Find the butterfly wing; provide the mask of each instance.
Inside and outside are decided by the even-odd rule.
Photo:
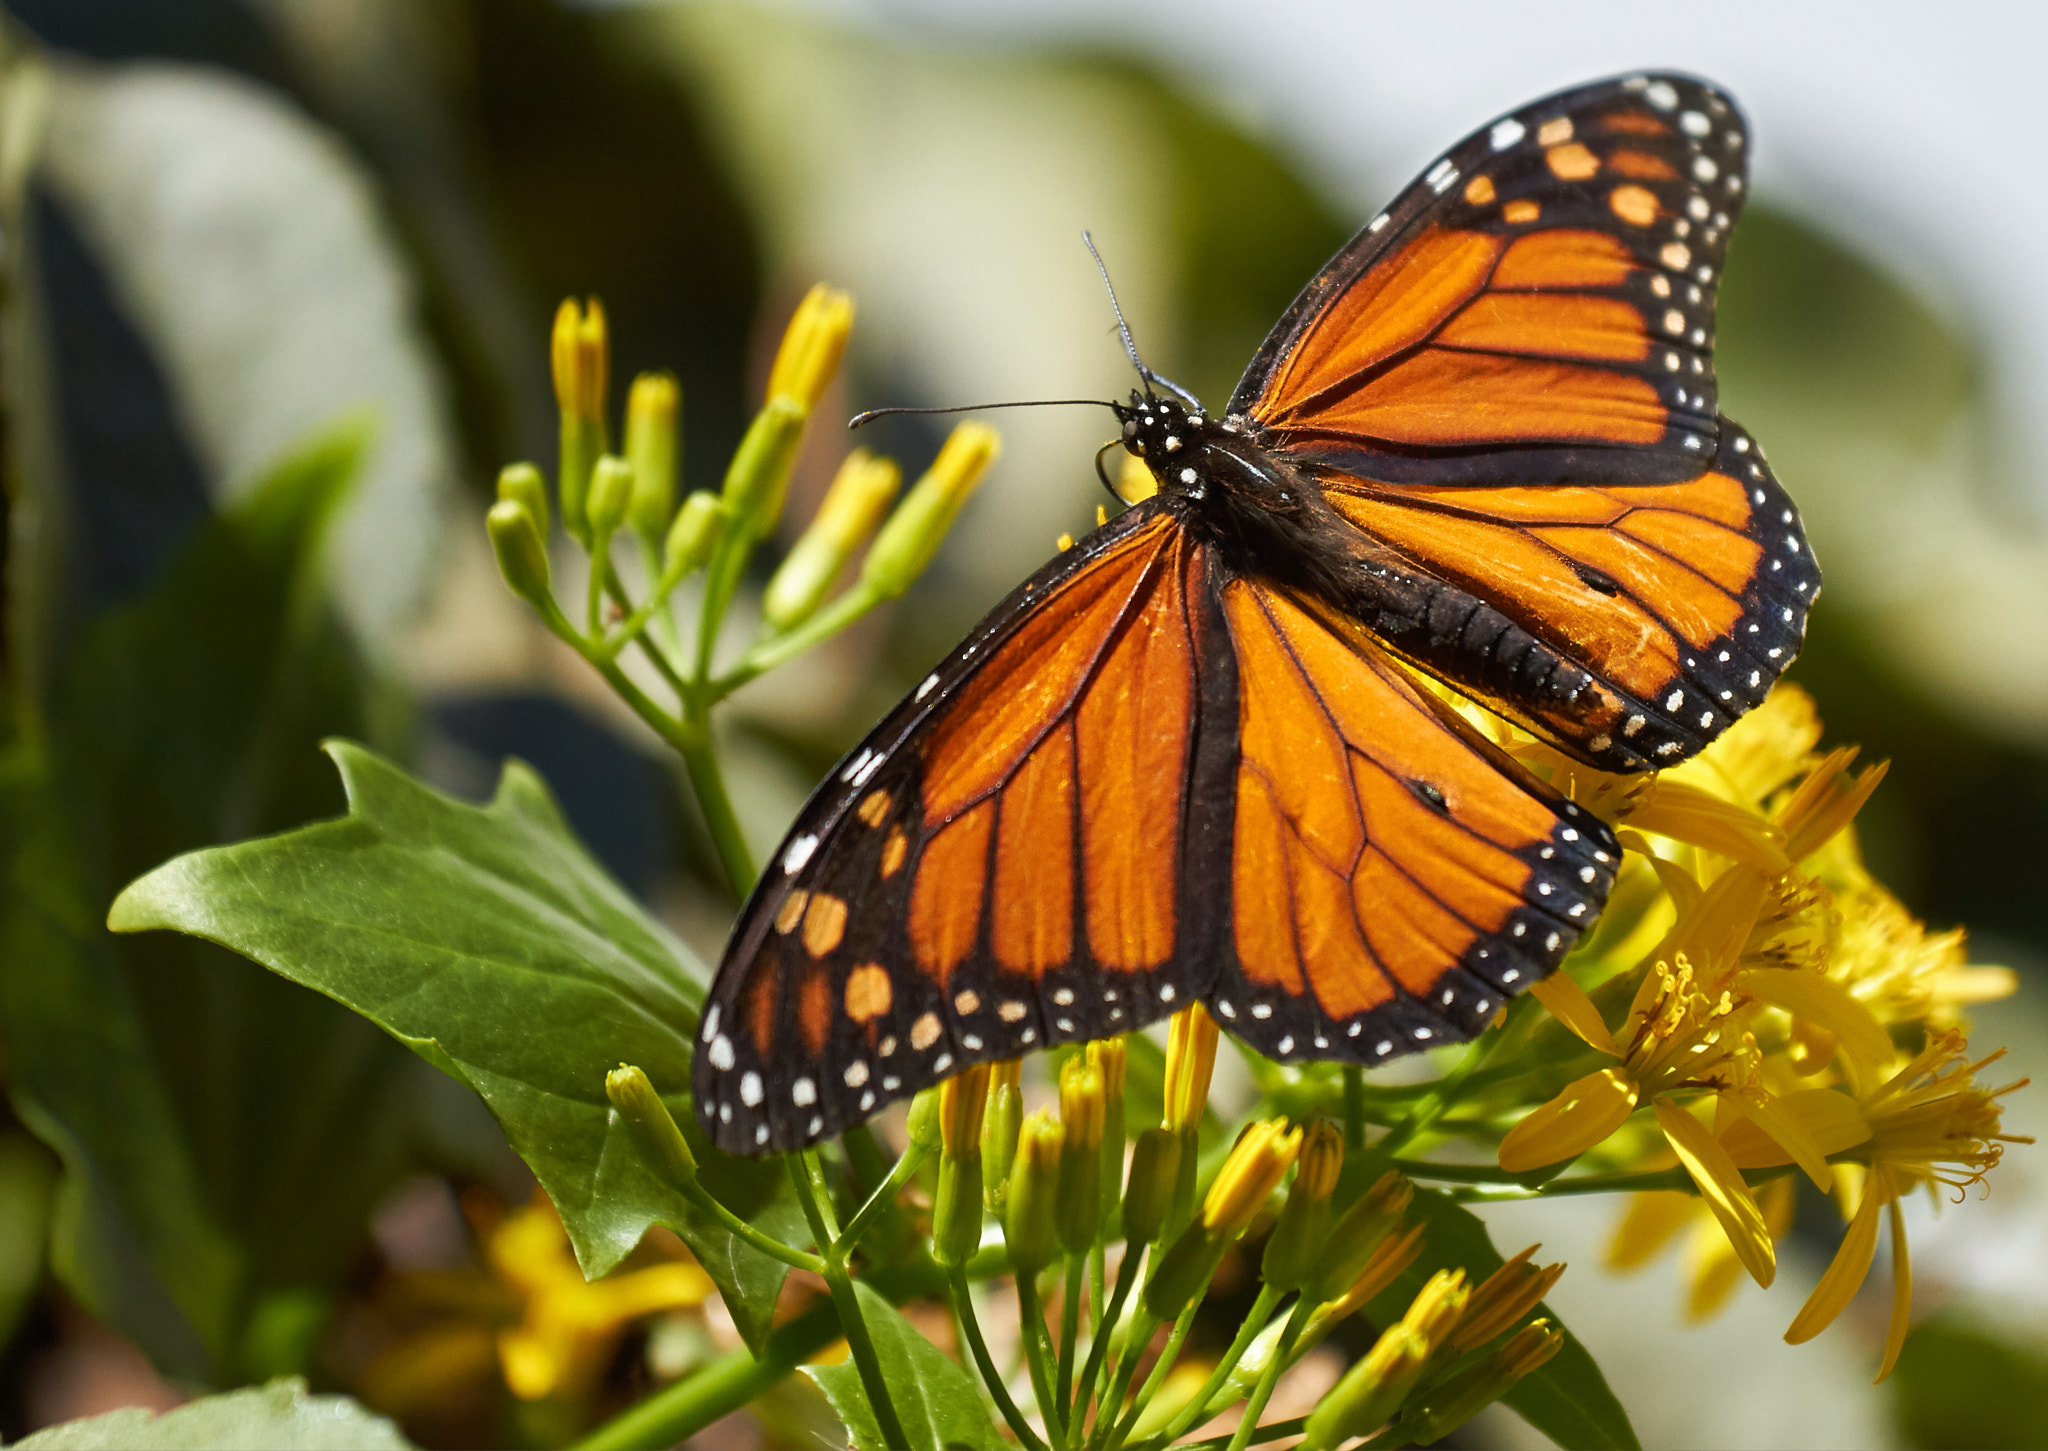
[[[1522,107],[1454,147],[1310,284],[1255,358],[1231,403],[1271,452],[1319,480],[1336,511],[1391,552],[1387,576],[1427,605],[1386,630],[1397,651],[1608,770],[1638,770],[1688,757],[1763,696],[1797,650],[1819,581],[1798,519],[1748,435],[1719,415],[1712,363],[1713,307],[1725,247],[1745,192],[1746,135],[1739,112],[1710,86],[1662,74],[1593,84]]]
[[[1228,900],[1228,837],[1201,828],[1227,802],[1235,727],[1233,678],[1215,612],[1211,557],[1188,537],[1167,500],[1134,508],[1056,559],[1023,586],[846,759],[809,802],[745,908],[707,1000],[692,1080],[700,1120],[719,1147],[748,1154],[805,1146],[971,1064],[1134,1028],[1186,1005],[1212,972],[1221,904]]]
[[[1230,959],[1209,993],[1213,1009],[1229,1028],[1268,1056],[1372,1062],[1476,1034],[1508,998],[1551,971],[1604,903],[1621,852],[1609,829],[1487,744],[1387,658],[1363,628],[1305,597],[1247,578],[1226,584],[1222,605],[1240,684],[1240,757],[1235,770]]]

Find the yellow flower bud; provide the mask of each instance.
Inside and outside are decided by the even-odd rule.
[[[588,529],[592,540],[601,540],[613,533],[624,520],[633,487],[633,470],[625,459],[607,454],[599,459],[593,473],[586,504]]]
[[[1416,1224],[1401,1233],[1382,1239],[1370,1255],[1350,1287],[1328,1305],[1318,1318],[1320,1323],[1335,1323],[1358,1311],[1374,1299],[1418,1258],[1428,1229],[1426,1225]]]
[[[507,584],[515,594],[537,605],[550,596],[550,567],[546,548],[535,519],[526,506],[516,498],[507,498],[492,505],[486,516],[487,529],[500,570]]]
[[[1101,1157],[1107,1106],[1102,1073],[1083,1057],[1074,1057],[1063,1066],[1060,1078],[1061,1116],[1065,1131],[1060,1170],[1059,1227],[1061,1243],[1071,1253],[1081,1253],[1094,1244],[1101,1224]]]
[[[782,509],[791,470],[807,416],[802,406],[790,398],[771,397],[767,405],[756,415],[730,463],[723,485],[723,500],[729,528],[737,528],[750,542],[765,539],[774,529]]]
[[[966,1153],[947,1152],[941,1156],[932,1222],[933,1257],[939,1264],[948,1268],[966,1263],[979,1248],[983,1210],[983,1165],[978,1143]],[[947,1116],[942,1106],[942,1124]]]
[[[1100,1152],[1100,1193],[1102,1205],[1102,1239],[1106,1242],[1113,1237],[1114,1222],[1120,1210],[1126,1142],[1127,1138],[1125,1088],[1127,1061],[1127,1042],[1124,1034],[1112,1038],[1090,1042],[1085,1049],[1087,1060],[1101,1075],[1104,1089],[1105,1115]]]
[[[1389,1329],[1321,1401],[1308,1418],[1301,1447],[1306,1451],[1324,1451],[1354,1438],[1368,1435],[1384,1425],[1400,1408],[1428,1364],[1430,1347],[1402,1321]]]
[[[1140,1132],[1133,1151],[1129,1181],[1123,1204],[1123,1228],[1129,1244],[1134,1248],[1157,1241],[1165,1224],[1177,1183],[1183,1136],[1161,1127],[1153,1127]]]
[[[677,484],[679,387],[672,373],[643,373],[635,378],[628,395],[625,454],[632,468],[632,489],[628,517],[633,528],[651,543],[660,541],[674,514]]]
[[[1302,1137],[1300,1128],[1287,1129],[1284,1120],[1256,1120],[1245,1128],[1213,1181],[1202,1205],[1201,1224],[1211,1233],[1228,1239],[1242,1233],[1269,1198],[1295,1160]]]
[[[909,1142],[928,1153],[940,1152],[942,1140],[940,1121],[940,1092],[938,1087],[927,1087],[915,1095],[908,1112],[906,1129]]]
[[[498,477],[495,496],[500,500],[513,500],[523,505],[533,517],[539,534],[544,541],[549,531],[550,513],[547,489],[540,471],[532,463],[522,462],[504,466]]]
[[[862,579],[883,599],[902,595],[927,566],[958,513],[1000,451],[1000,436],[988,426],[970,420],[956,427],[932,465],[889,518],[862,563]]]
[[[1197,1003],[1170,1019],[1164,1083],[1164,1125],[1178,1133],[1198,1128],[1205,1113],[1220,1031],[1217,1024],[1202,1004]]]
[[[644,1071],[635,1066],[623,1064],[606,1076],[606,1094],[645,1163],[670,1185],[681,1190],[695,1181],[697,1170],[694,1155]]]
[[[1264,1251],[1261,1276],[1275,1289],[1290,1291],[1301,1289],[1315,1272],[1324,1252],[1330,1217],[1330,1204],[1344,1156],[1342,1134],[1335,1124],[1323,1118],[1310,1127],[1301,1150],[1293,1186]]]
[[[708,491],[698,490],[687,497],[669,529],[664,547],[663,575],[670,580],[680,580],[708,562],[721,534],[725,517],[720,498]]]
[[[1429,1445],[1453,1431],[1511,1390],[1519,1380],[1546,1362],[1562,1348],[1564,1335],[1547,1320],[1538,1320],[1518,1333],[1500,1351],[1456,1372],[1428,1390],[1419,1407],[1402,1416],[1403,1439],[1415,1445]]]
[[[1064,1134],[1061,1124],[1045,1109],[1031,1114],[1022,1125],[1003,1226],[1012,1269],[1020,1276],[1034,1274],[1052,1262],[1057,1252],[1057,1205]]]
[[[1566,1267],[1561,1262],[1538,1268],[1528,1263],[1539,1246],[1531,1245],[1505,1263],[1474,1291],[1451,1342],[1460,1354],[1482,1347],[1511,1329],[1536,1308]]]
[[[893,461],[856,448],[841,467],[815,517],[773,576],[763,599],[763,618],[776,631],[792,629],[815,613],[848,560],[875,533],[900,485],[900,471]]]
[[[1015,1158],[1023,1115],[1020,1082],[1021,1060],[1011,1059],[992,1064],[987,1108],[984,1115],[981,1142],[985,1200],[989,1209],[1000,1215],[1007,1204],[1011,1169]]]
[[[608,334],[603,308],[593,297],[583,309],[572,299],[563,301],[556,315],[551,346],[553,382],[560,413],[560,463],[558,482],[564,525],[574,537],[586,538],[585,502],[594,462],[609,446],[604,413],[609,363]]]
[[[800,303],[787,326],[772,367],[767,390],[769,400],[784,398],[797,402],[807,414],[836,374],[845,349],[854,317],[854,305],[850,294],[820,283],[814,286]]]
[[[1390,1231],[1398,1224],[1413,1199],[1413,1185],[1396,1171],[1388,1171],[1340,1217],[1326,1239],[1318,1285],[1318,1298],[1331,1301],[1345,1294],[1358,1278]]]
[[[943,1153],[955,1157],[979,1152],[980,1139],[990,1080],[988,1064],[976,1064],[939,1084],[939,1120]]]

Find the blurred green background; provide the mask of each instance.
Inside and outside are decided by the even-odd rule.
[[[499,586],[477,519],[498,464],[552,452],[545,330],[562,295],[599,294],[612,317],[616,379],[663,366],[683,380],[686,485],[714,488],[790,306],[819,277],[852,289],[862,308],[845,380],[824,410],[1122,392],[1128,372],[1078,231],[1092,228],[1150,361],[1214,403],[1301,283],[1431,152],[1498,109],[1618,65],[1694,61],[1681,47],[1556,70],[1474,23],[1486,85],[1471,109],[1420,142],[1398,86],[1328,108],[1347,133],[1319,151],[1284,66],[1189,59],[1204,28],[1138,5],[1093,28],[1063,6],[970,28],[966,4],[866,10],[668,3],[587,7],[546,0],[6,0],[0,24],[0,422],[7,454],[5,770],[0,775],[0,1080],[0,1432],[291,1370],[346,1389],[377,1331],[361,1310],[392,1270],[460,1263],[470,1252],[456,1192],[517,1202],[529,1183],[473,1101],[345,1011],[193,940],[109,937],[98,925],[118,886],[175,851],[293,825],[342,808],[320,736],[365,738],[450,790],[480,797],[507,753],[538,766],[598,855],[709,956],[732,910],[671,762]],[[1954,299],[1998,294],[1967,253],[1903,255],[1880,210],[1772,189],[1768,167],[1727,267],[1719,347],[1724,406],[1762,439],[1806,514],[1829,587],[1794,677],[1817,696],[1832,735],[1894,765],[1863,821],[1870,862],[1932,926],[1969,925],[1978,957],[2021,969],[2021,997],[1980,1014],[1980,1044],[2010,1044],[2021,1071],[2048,1064],[2048,675],[2048,515],[2020,485],[2048,456],[2023,419],[2048,405]],[[1681,1326],[1676,1265],[1618,1282],[1595,1270],[1606,1211],[1515,1211],[1578,1268],[1554,1301],[1606,1364],[1648,1445],[2048,1445],[2048,1176],[2020,1149],[1977,1202],[1915,1226],[1921,1331],[1892,1384],[1867,1387],[1883,1307],[1796,1351],[1777,1336],[1831,1247],[1814,1231],[1767,1302],[1752,1290],[1712,1327]],[[742,694],[726,719],[733,784],[757,851],[770,846],[818,774],[997,598],[1094,514],[1100,418],[1084,410],[1009,415],[1004,458],[913,598]],[[889,419],[866,441],[918,467],[943,435],[943,420]],[[1337,27],[1307,47],[1369,42],[1371,12],[1308,6],[1268,21]],[[848,443],[819,428],[792,490],[799,525]],[[1752,16],[1760,84],[1821,60]],[[1792,131],[1757,136],[1826,176],[1829,130]],[[1403,60],[1406,88],[1428,89],[1431,65],[1472,93],[1473,67],[1434,52]],[[650,1342],[613,1390],[623,1395],[688,1359]],[[1473,1445],[1529,1435],[1504,1414],[1460,1433]],[[474,1418],[408,1429],[452,1445],[494,1423]],[[2041,1128],[2040,1092],[2009,1099],[2009,1131]],[[770,1416],[731,1445],[793,1434]]]

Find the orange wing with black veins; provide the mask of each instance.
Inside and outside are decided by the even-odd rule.
[[[1284,590],[1239,579],[1226,586],[1223,607],[1239,673],[1241,753],[1235,780],[1231,941],[1234,959],[1209,991],[1215,1012],[1232,1031],[1270,1057],[1375,1062],[1425,1046],[1470,1038],[1513,995],[1553,970],[1604,902],[1620,853],[1609,829],[1485,743],[1389,660],[1362,628]]]
[[[1745,192],[1746,131],[1733,105],[1705,84],[1680,76],[1640,76],[1567,91],[1509,115],[1456,146],[1313,281],[1262,349],[1231,403],[1273,455],[1320,483],[1333,508],[1372,540],[1375,561],[1423,608],[1380,623],[1392,649],[1596,765],[1622,772],[1673,763],[1693,754],[1762,697],[1797,652],[1820,579],[1796,513],[1749,436],[1719,413],[1712,361],[1714,301],[1728,238]]]
[[[1055,560],[1002,605],[845,763],[810,801],[744,912],[705,1009],[693,1078],[701,1113],[719,1146],[750,1154],[808,1144],[971,1064],[1134,1028],[1186,1005],[1212,972],[1220,903],[1227,899],[1228,841],[1200,830],[1200,803],[1227,793],[1235,687],[1229,658],[1204,658],[1219,642],[1211,561],[1162,502],[1136,508]]]

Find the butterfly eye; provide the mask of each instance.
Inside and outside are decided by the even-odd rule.
[[[1139,426],[1136,419],[1125,421],[1122,431],[1123,436],[1126,440],[1135,439],[1139,432]]]

